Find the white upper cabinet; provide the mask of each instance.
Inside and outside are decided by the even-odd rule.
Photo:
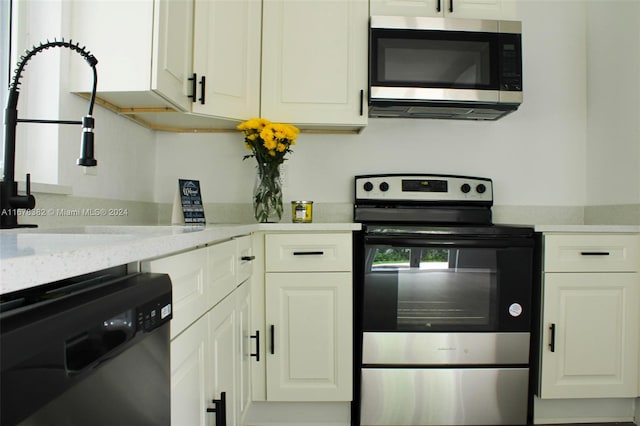
[[[196,79],[191,81],[190,94],[195,96],[192,106],[192,113],[243,120],[259,115],[260,77],[261,4],[258,0],[195,0],[194,29],[193,46],[194,50],[193,71]]]
[[[185,111],[190,108],[189,99],[185,97],[187,79],[190,74],[192,58],[193,0],[140,0],[135,2],[78,0],[71,3],[71,38],[86,46],[98,60],[98,86],[99,98],[119,107],[144,108],[169,108]],[[87,93],[91,91],[93,78],[87,67],[80,61],[72,61],[70,68],[70,88],[72,92]]]
[[[178,130],[234,129],[238,122],[257,116],[306,128],[360,129],[367,124],[368,1],[358,0],[140,0],[135,2],[78,0],[71,3],[71,38],[87,46],[98,60],[98,103],[153,129]],[[85,94],[91,91],[92,75],[81,61],[71,61],[70,88],[72,92]]]
[[[367,123],[367,110],[368,2],[359,0],[264,0],[263,5],[262,79],[261,115],[273,121],[293,123],[304,128],[329,124],[348,127],[361,127]]]
[[[479,19],[512,19],[515,14],[515,4],[513,0],[370,0],[370,7],[371,15],[425,16],[434,17],[468,18]]]

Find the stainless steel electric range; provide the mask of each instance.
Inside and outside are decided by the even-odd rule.
[[[524,425],[528,422],[531,333],[532,329],[535,237],[532,227],[492,224],[493,182],[488,178],[426,174],[356,175],[354,220],[364,225],[356,243],[356,328],[355,383],[352,425]]]

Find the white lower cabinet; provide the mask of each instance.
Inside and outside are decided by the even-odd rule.
[[[633,397],[637,395],[638,353],[637,299],[638,275],[633,273],[576,273],[572,274],[549,274],[545,275],[544,320],[546,327],[544,334],[541,398],[551,398]]]
[[[351,401],[352,350],[351,311],[352,300],[351,272],[327,272],[322,273],[269,273],[266,278],[266,324],[270,327],[267,360],[267,399],[272,401]]]
[[[541,363],[539,396],[544,399],[575,398],[615,398],[636,397],[638,393],[639,336],[639,290],[640,286],[638,248],[640,240],[637,235],[579,234],[544,235],[543,310],[541,328]]]
[[[352,232],[321,233],[293,232],[288,233],[267,233],[262,240],[265,260],[264,286],[254,285],[254,306],[263,308],[254,310],[254,328],[262,331],[261,353],[265,360],[253,364],[255,384],[254,399],[272,402],[341,402],[352,401]]]
[[[242,424],[250,402],[251,377],[249,373],[251,346],[249,327],[251,319],[251,269],[246,262],[252,262],[251,237],[245,236],[170,256],[141,262],[142,271],[169,273],[173,286],[174,312],[171,337],[171,400],[172,426],[210,426],[216,424],[234,426]],[[225,417],[225,422],[216,423],[216,418]]]

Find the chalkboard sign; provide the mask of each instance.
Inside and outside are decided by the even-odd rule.
[[[198,180],[178,179],[178,190],[174,202],[172,218],[172,223],[177,224],[205,224],[205,215],[201,195],[200,184]]]

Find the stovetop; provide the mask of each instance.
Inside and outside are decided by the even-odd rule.
[[[493,184],[491,179],[487,178],[454,175],[422,174],[374,174],[355,176],[355,186],[354,221],[365,223],[406,223],[423,224],[488,225],[492,224],[491,209],[493,202]]]

